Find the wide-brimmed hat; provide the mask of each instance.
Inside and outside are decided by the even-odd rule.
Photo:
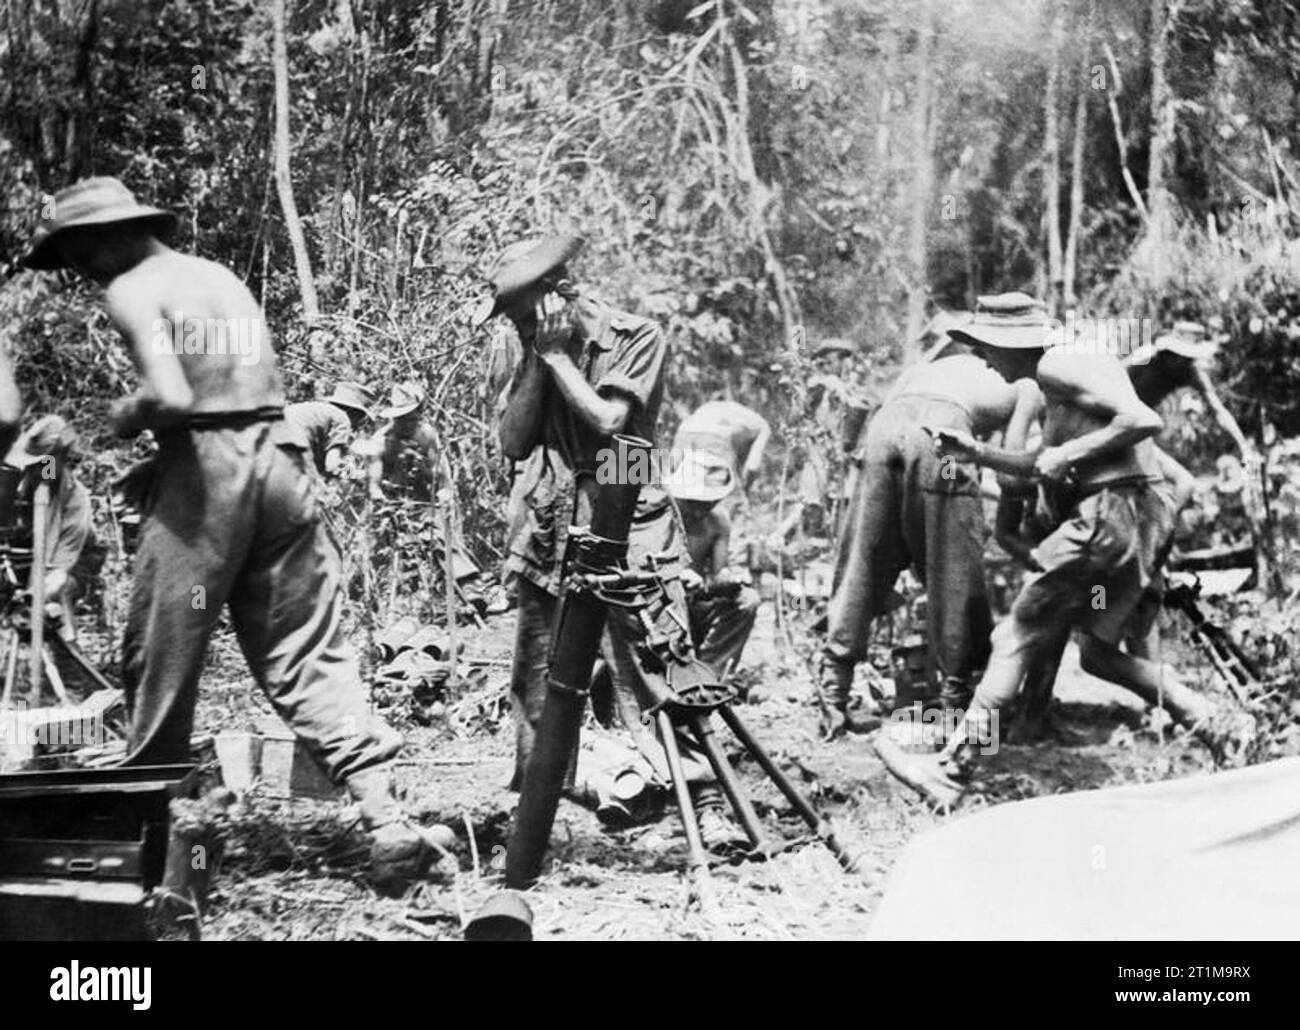
[[[1221,337],[1212,337],[1204,324],[1188,321],[1176,322],[1171,331],[1158,337],[1154,342],[1155,352],[1170,352],[1193,361],[1208,359],[1216,354]]]
[[[574,234],[560,234],[514,243],[504,249],[487,269],[485,276],[492,288],[490,303],[486,300],[475,313],[474,322],[480,324],[502,312],[504,305],[510,298],[567,264],[582,248],[584,241],[581,236]]]
[[[370,389],[358,383],[349,381],[340,381],[327,399],[328,402],[342,408],[357,411],[369,417],[376,401],[374,394]]]
[[[668,493],[678,501],[715,502],[728,495],[734,487],[736,480],[734,469],[727,459],[703,449],[693,447],[685,451],[670,472],[665,485]]]
[[[1004,349],[1029,349],[1044,348],[1054,327],[1042,302],[1023,292],[1012,292],[1003,294],[979,296],[973,317],[967,323],[947,330],[950,337]]]
[[[110,177],[98,177],[82,180],[58,192],[47,209],[43,211],[30,251],[23,260],[23,264],[32,269],[53,270],[66,266],[55,245],[59,235],[73,228],[139,221],[148,223],[158,234],[166,234],[176,225],[176,218],[173,214],[158,208],[138,203],[131,192],[117,179]]]
[[[403,383],[395,384],[391,389],[388,405],[378,412],[378,417],[386,419],[398,418],[415,410],[423,404],[425,399],[425,389],[417,383],[408,381]]]
[[[52,414],[37,419],[15,442],[4,459],[4,463],[15,468],[23,469],[52,457],[62,457],[76,445],[78,438],[77,433],[63,417]]]

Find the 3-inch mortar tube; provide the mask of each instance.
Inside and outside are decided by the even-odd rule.
[[[546,698],[535,736],[534,749],[527,766],[506,857],[506,887],[522,890],[533,883],[540,872],[568,768],[576,749],[590,681],[606,618],[605,606],[589,594],[567,594],[563,595],[551,645]],[[641,486],[636,471],[650,468],[649,453],[652,444],[640,438],[618,435],[611,439],[619,475],[616,483],[602,484],[594,499],[590,529],[594,536],[622,543],[627,541]]]

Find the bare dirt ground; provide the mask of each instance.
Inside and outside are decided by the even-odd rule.
[[[756,699],[737,707],[743,719],[867,860],[866,880],[847,876],[823,845],[810,841],[767,862],[720,866],[712,873],[717,907],[709,920],[690,899],[684,838],[672,808],[657,825],[611,834],[580,806],[562,801],[545,876],[531,894],[538,939],[857,938],[865,934],[892,865],[910,838],[948,818],[960,818],[979,807],[1033,796],[1185,775],[1211,765],[1205,749],[1170,730],[1162,741],[1134,698],[1081,672],[1073,652],[1063,663],[1056,710],[1070,740],[1029,746],[1006,744],[984,764],[971,797],[951,816],[937,816],[885,772],[864,736],[820,741],[807,660],[778,647],[770,606],[766,606],[746,658]],[[365,844],[353,810],[341,802],[271,800],[255,790],[235,808],[203,924],[206,939],[455,939],[465,921],[501,883],[492,863],[502,855],[515,795],[507,791],[513,741],[505,698],[514,617],[512,612],[471,633],[466,655],[488,672],[428,726],[403,726],[409,743],[397,772],[406,803],[422,820],[451,824],[461,836],[458,868],[397,898],[380,897],[365,881]],[[239,729],[267,705],[251,684],[233,641],[223,636],[214,645],[199,714],[199,729]],[[752,762],[733,753],[760,814],[771,828],[790,840],[805,837],[802,824]]]

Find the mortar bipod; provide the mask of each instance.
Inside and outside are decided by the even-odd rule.
[[[750,856],[771,856],[775,851],[715,732],[712,717],[715,712],[818,839],[828,847],[848,872],[858,872],[858,859],[839,841],[832,829],[750,733],[732,707],[735,690],[719,682],[712,670],[695,655],[688,628],[675,616],[665,584],[674,574],[659,571],[615,573],[602,576],[597,594],[618,597],[618,603],[638,609],[645,635],[638,648],[647,669],[660,674],[646,705],[645,719],[652,721],[667,758],[674,793],[683,820],[694,876],[709,867],[696,814],[688,793],[675,731],[682,727],[697,741],[750,844]]]

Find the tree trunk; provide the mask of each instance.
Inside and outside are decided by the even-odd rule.
[[[1166,0],[1151,0],[1151,122],[1147,182],[1147,207],[1150,213],[1149,230],[1151,236],[1153,260],[1159,261],[1171,228],[1171,200],[1168,189],[1167,165],[1172,148],[1174,125],[1174,113],[1167,76],[1168,43],[1170,28]]]
[[[1105,91],[1119,158],[1122,178],[1132,201],[1145,222],[1149,222],[1149,212],[1147,206],[1138,190],[1127,161],[1127,145],[1117,99],[1122,90],[1122,83],[1117,60],[1109,43],[1105,42],[1102,47],[1109,66],[1111,82]]]
[[[790,282],[772,239],[768,224],[771,189],[760,180],[755,166],[750,135],[750,109],[748,88],[748,71],[723,4],[718,4],[720,41],[729,59],[736,89],[734,120],[736,128],[735,138],[738,172],[745,183],[750,207],[749,218],[751,229],[763,253],[766,273],[772,285],[782,321],[786,348],[797,346],[801,341],[801,315],[798,297]]]
[[[75,180],[91,174],[94,151],[93,135],[96,126],[93,57],[98,37],[99,19],[99,0],[91,0],[86,6],[84,23],[77,27],[77,45],[72,79],[79,89],[80,101],[78,109],[69,113],[65,157],[69,166],[69,178]]]
[[[1062,315],[1063,293],[1062,245],[1060,225],[1060,145],[1059,106],[1061,45],[1064,28],[1064,5],[1058,0],[1052,7],[1045,104],[1044,157],[1045,172],[1044,177],[1047,261],[1047,305],[1050,313],[1059,319]]]
[[[273,40],[273,60],[275,95],[274,173],[278,193],[294,258],[300,289],[305,321],[310,325],[319,318],[319,305],[305,238],[293,193],[290,170],[289,92],[285,0],[272,0]]]
[[[930,115],[932,79],[932,41],[933,33],[932,0],[921,0],[917,56],[917,91],[914,103],[914,144],[916,148],[915,172],[912,184],[914,191],[909,234],[908,255],[909,273],[907,323],[902,355],[905,364],[915,360],[919,353],[919,339],[925,324],[928,280],[927,222],[930,210],[933,173],[933,158],[931,148]]]
[[[1095,16],[1095,3],[1090,3],[1086,20],[1079,66],[1077,70],[1076,97],[1071,156],[1070,212],[1065,248],[1063,276],[1064,280],[1064,301],[1067,308],[1077,305],[1077,258],[1083,203],[1084,165],[1088,110],[1088,73]]]

